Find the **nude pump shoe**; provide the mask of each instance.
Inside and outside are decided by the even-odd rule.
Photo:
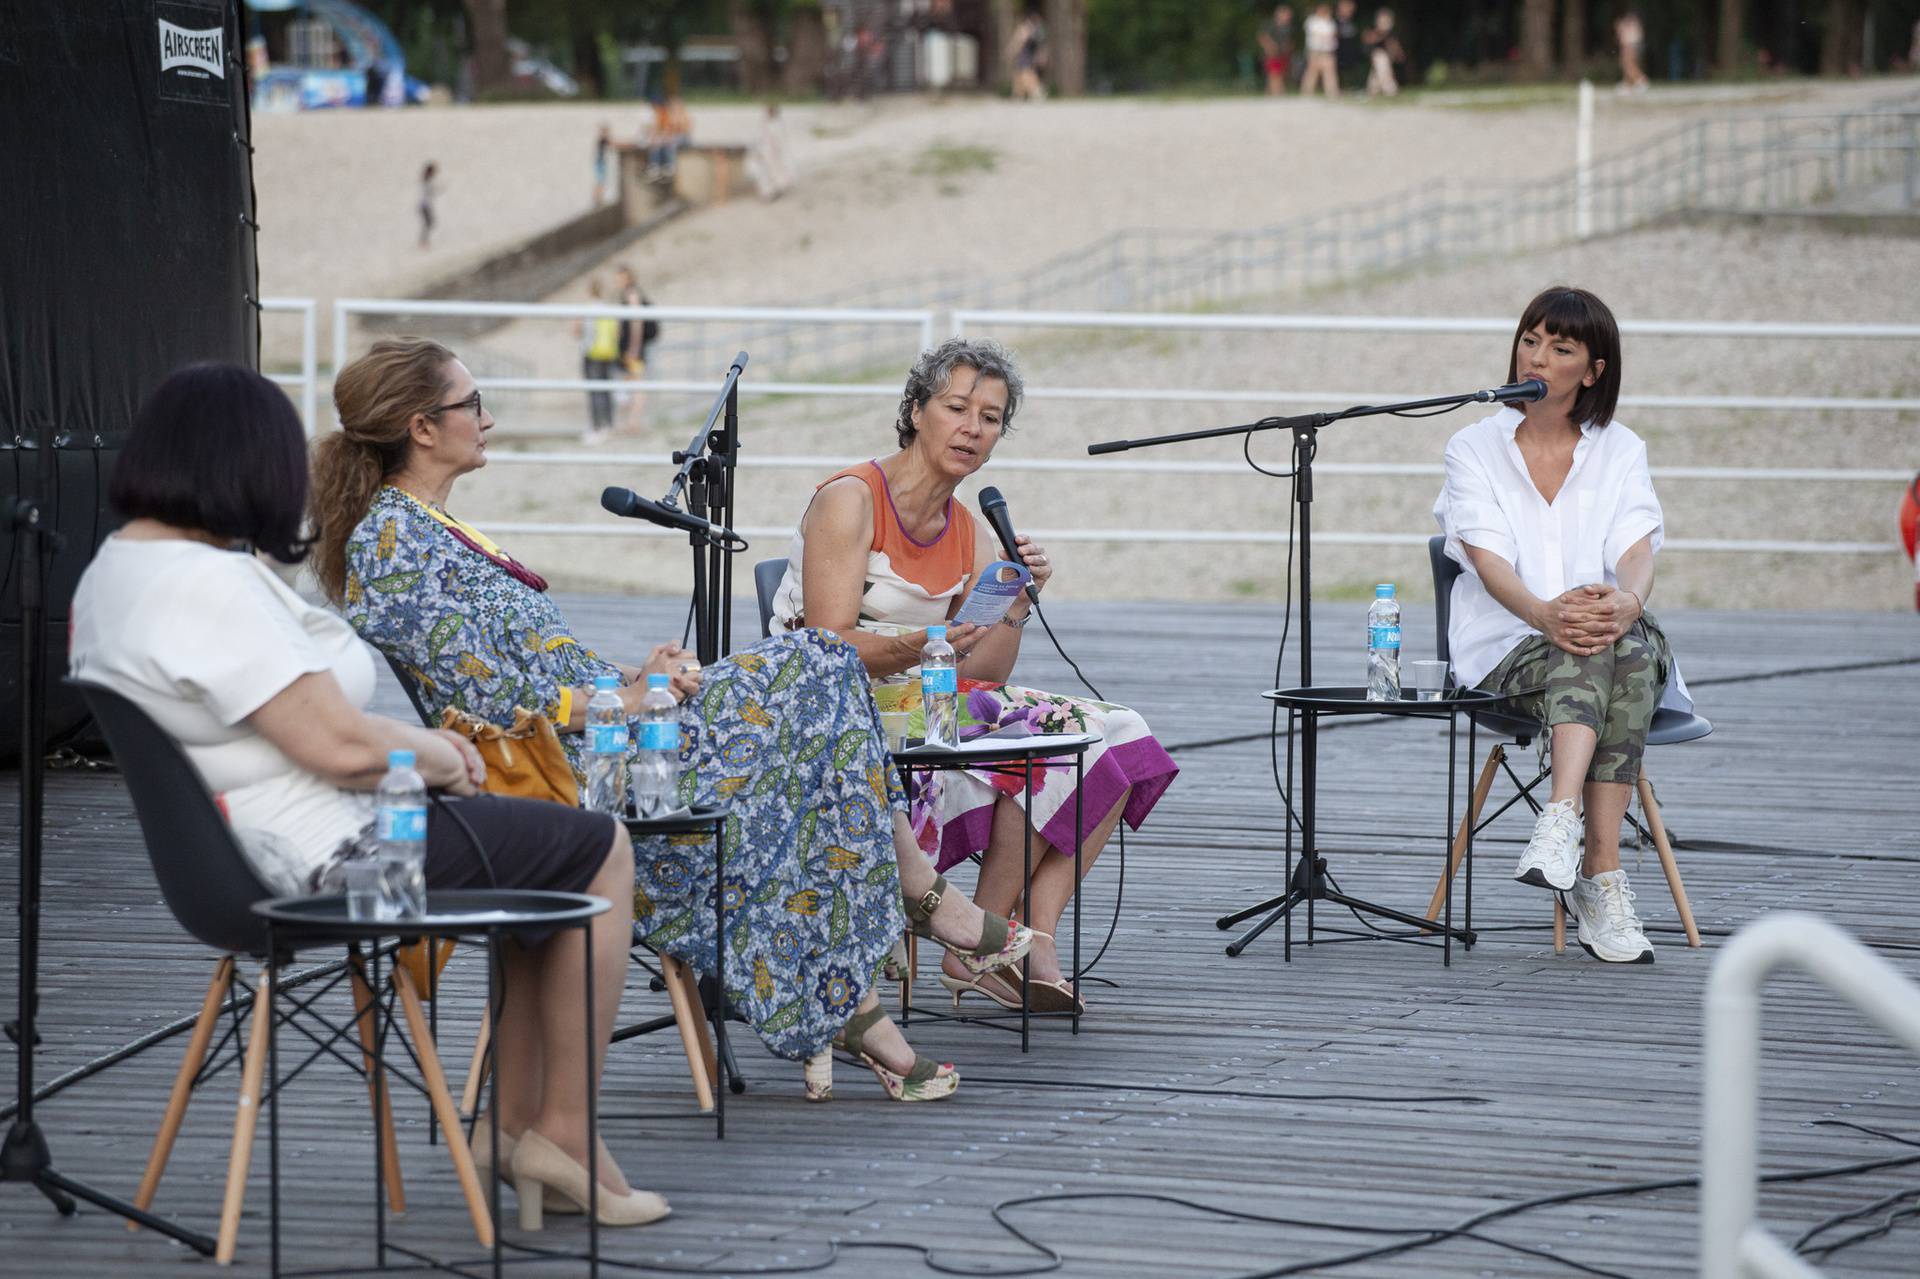
[[[559,1193],[586,1212],[593,1196],[599,1224],[612,1227],[645,1225],[669,1216],[670,1208],[665,1198],[651,1191],[631,1188],[625,1196],[616,1196],[600,1186],[596,1197],[588,1170],[539,1133],[529,1130],[518,1139],[513,1152],[512,1167],[519,1207],[519,1225],[524,1231],[542,1230],[543,1187]]]

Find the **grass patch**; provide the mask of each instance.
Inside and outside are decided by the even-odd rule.
[[[973,172],[992,172],[997,168],[998,154],[994,149],[978,145],[935,143],[923,150],[914,160],[913,173],[942,178],[951,178]]]

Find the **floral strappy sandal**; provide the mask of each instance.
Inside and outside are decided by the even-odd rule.
[[[989,912],[983,912],[981,940],[977,945],[969,948],[947,943],[933,934],[932,919],[950,887],[944,876],[937,875],[933,886],[918,899],[902,896],[902,904],[909,921],[909,929],[915,936],[932,940],[944,947],[976,978],[1019,961],[1027,954],[1035,937],[1045,935]]]
[[[939,1063],[918,1054],[913,1065],[905,1074],[897,1073],[864,1050],[864,1035],[887,1018],[886,1010],[877,1006],[864,1013],[856,1013],[835,1037],[833,1046],[855,1057],[873,1072],[893,1100],[913,1102],[941,1100],[956,1092],[960,1082],[959,1071],[950,1063]],[[808,1099],[824,1101],[831,1097],[831,1077],[817,1083],[809,1062]]]

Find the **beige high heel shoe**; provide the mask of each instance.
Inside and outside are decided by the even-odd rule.
[[[551,1189],[572,1202],[583,1212],[587,1211],[590,1197],[595,1200],[598,1224],[612,1227],[645,1225],[669,1216],[671,1209],[664,1197],[650,1191],[631,1188],[625,1196],[617,1196],[600,1186],[596,1196],[588,1170],[539,1133],[529,1130],[517,1140],[511,1164],[519,1205],[519,1223],[522,1230],[538,1231],[543,1228],[544,1191]]]
[[[470,1152],[481,1186],[487,1185],[495,1161],[491,1141],[491,1126],[482,1121],[476,1125],[469,1143]],[[512,1176],[512,1157],[517,1145],[516,1139],[502,1129],[500,1146],[501,1156],[500,1162],[503,1183],[518,1190]],[[543,1194],[543,1209],[558,1215],[581,1215],[582,1210],[556,1191],[546,1188]]]

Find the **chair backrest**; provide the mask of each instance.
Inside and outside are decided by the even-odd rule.
[[[440,722],[430,711],[419,688],[407,668],[383,651],[383,657],[423,725],[429,728],[438,728]]]
[[[762,636],[771,635],[772,616],[774,596],[787,570],[788,558],[782,557],[760,561],[755,565],[754,574]]]
[[[153,869],[167,905],[179,923],[193,936],[217,950],[255,955],[265,954],[266,926],[249,910],[254,903],[277,895],[259,879],[200,776],[177,743],[135,703],[104,686],[77,680],[69,682],[79,689],[106,738],[134,802]]]
[[[1429,538],[1428,545],[1435,599],[1436,658],[1442,661],[1450,661],[1448,628],[1449,630],[1451,593],[1453,585],[1463,570],[1461,566],[1445,553],[1446,538],[1442,535],[1435,535]]]

